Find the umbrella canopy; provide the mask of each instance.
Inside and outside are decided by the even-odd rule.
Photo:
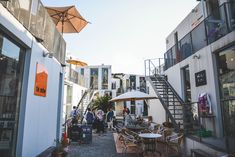
[[[66,61],[67,63],[72,64],[78,66],[87,66],[88,64],[84,62],[78,60],[72,59],[70,59]]]
[[[65,7],[44,7],[48,10],[47,11],[51,17],[57,28],[57,30],[63,34],[64,33],[78,33],[86,26],[88,22],[83,18],[75,7],[76,6],[67,6]]]
[[[110,100],[111,102],[126,101],[133,101],[137,100],[152,99],[157,99],[157,97],[155,96],[151,96],[148,94],[138,91],[133,90],[128,92],[127,92],[116,97]]]

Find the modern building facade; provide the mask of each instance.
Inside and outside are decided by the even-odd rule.
[[[149,88],[148,87],[146,84],[146,81],[144,76],[131,74],[115,73],[113,74],[112,75],[112,92],[113,97],[115,97],[119,95],[132,90],[137,90],[146,93],[148,93]],[[142,100],[137,100],[139,101],[132,101],[116,102],[115,109],[117,117],[118,116],[122,116],[123,113],[122,112],[124,107],[126,107],[130,109],[130,114],[132,114],[140,116],[147,116],[148,114],[148,107],[147,102]]]
[[[82,91],[82,95],[85,94],[81,103],[81,105],[79,105],[79,109],[84,113],[89,105],[93,98],[100,96],[108,95],[112,97],[111,84],[111,66],[109,65],[105,65],[101,64],[103,65],[93,65],[81,67],[77,67],[76,70],[78,73],[78,84],[84,88],[88,89],[86,91]]]
[[[77,70],[78,66],[73,64],[66,63],[65,73],[64,82],[64,98],[63,115],[63,119],[68,118],[70,115],[71,110],[72,112],[73,106],[77,106],[79,101],[82,97],[86,90],[88,90],[88,88],[84,87],[79,76],[80,75],[78,71]],[[70,60],[75,57],[68,55],[66,57],[66,62]]]
[[[55,144],[55,139],[59,138],[61,134],[61,118],[63,98],[63,91],[64,69],[63,69],[66,44],[61,35],[56,29],[54,24],[47,13],[41,2],[37,0],[16,0],[14,1],[0,1],[0,155],[6,157],[29,157],[36,156],[49,147]]]
[[[235,30],[235,1],[231,0],[208,0],[204,1],[200,1],[198,5],[188,15],[172,32],[166,39],[166,45],[167,51],[164,55],[165,62],[164,69],[165,78],[175,91],[180,97],[178,102],[183,102],[183,108],[191,108],[192,114],[192,125],[196,120],[200,125],[199,131],[204,132],[210,132],[209,136],[200,135],[190,132],[186,137],[185,145],[189,154],[191,149],[200,149],[213,155],[230,154],[235,154],[234,148],[235,140],[235,130],[234,126],[235,118],[235,111],[234,113],[235,102],[233,89],[235,88]],[[184,126],[186,130],[187,122],[184,118]],[[186,113],[184,111],[182,116],[186,117]],[[186,119],[190,121],[188,116]]]

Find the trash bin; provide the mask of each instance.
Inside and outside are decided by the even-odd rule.
[[[83,131],[81,125],[75,124],[74,125],[73,124],[69,130],[70,130],[69,133],[70,131],[69,135],[69,139],[70,138],[72,142],[80,142],[84,139],[82,139],[83,135]]]

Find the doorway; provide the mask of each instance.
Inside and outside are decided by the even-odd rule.
[[[190,75],[189,67],[188,65],[186,66],[181,69],[182,73],[182,78],[183,94],[183,100],[186,102],[191,102],[191,90]]]

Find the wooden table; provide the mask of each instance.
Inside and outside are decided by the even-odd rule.
[[[161,157],[161,152],[157,150],[156,149],[156,139],[161,137],[163,135],[152,133],[141,133],[140,135],[139,133],[139,138],[140,136],[143,140],[144,146],[144,151],[147,152],[158,152],[160,155]]]

